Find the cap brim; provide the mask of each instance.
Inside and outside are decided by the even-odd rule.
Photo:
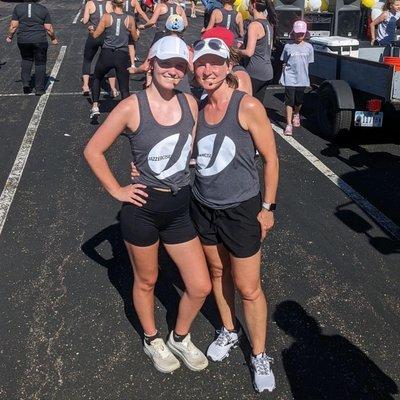
[[[186,57],[182,55],[178,55],[174,53],[165,53],[161,55],[154,54],[153,58],[154,57],[157,57],[158,59],[165,60],[175,58],[179,58],[184,60],[187,62],[189,62],[189,55]]]
[[[221,50],[215,50],[208,48],[204,48],[199,51],[194,53],[193,62],[197,61],[199,58],[205,55],[215,55],[223,59],[228,59],[229,57],[229,52],[226,52],[226,55],[222,55],[221,52],[222,54]]]

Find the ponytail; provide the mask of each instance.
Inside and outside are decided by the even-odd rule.
[[[239,85],[239,83],[237,78],[231,71],[226,77],[226,81],[229,87],[235,89],[237,89]]]

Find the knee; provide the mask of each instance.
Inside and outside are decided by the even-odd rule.
[[[154,289],[157,279],[156,275],[155,277],[141,278],[135,278],[134,283],[134,288],[135,288],[143,292],[150,292],[154,291]]]
[[[263,294],[261,286],[259,284],[255,285],[251,285],[245,284],[246,285],[241,285],[237,287],[238,290],[241,297],[243,301],[255,301],[259,299]]]
[[[208,279],[207,281],[200,284],[198,284],[194,287],[188,289],[188,294],[193,297],[200,298],[205,298],[211,293],[212,287],[211,283]]]
[[[222,264],[210,264],[209,267],[210,275],[212,280],[219,280],[222,278],[223,274],[223,270],[224,268]]]

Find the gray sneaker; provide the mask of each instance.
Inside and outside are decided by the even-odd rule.
[[[173,331],[172,331],[167,342],[167,344],[171,351],[183,361],[190,370],[195,371],[199,371],[204,369],[208,366],[208,362],[207,358],[192,342],[190,337],[190,333],[180,342],[175,342],[173,335]]]
[[[236,347],[240,339],[242,333],[240,329],[238,332],[230,332],[224,327],[219,331],[217,331],[218,335],[216,339],[212,342],[208,348],[207,352],[207,356],[213,361],[221,361],[230,355],[228,354],[232,348]]]
[[[169,373],[175,370],[180,367],[180,363],[178,359],[172,354],[168,347],[165,343],[163,339],[159,338],[152,340],[149,345],[144,340],[144,347],[143,347],[145,354],[149,356],[153,363],[155,368],[159,371],[165,373]]]
[[[251,355],[251,365],[253,372],[253,382],[255,390],[260,393],[266,390],[272,392],[275,388],[275,378],[270,366],[273,361],[272,357],[268,357],[265,353],[263,353],[255,357]]]

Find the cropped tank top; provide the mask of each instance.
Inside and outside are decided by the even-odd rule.
[[[134,132],[126,134],[130,142],[133,162],[140,172],[140,175],[135,182],[144,184],[150,187],[169,189],[175,194],[182,187],[190,184],[190,179],[189,164],[191,152],[192,140],[192,131],[195,123],[186,96],[180,92],[176,92],[181,110],[181,118],[176,124],[169,126],[163,126],[156,121],[152,113],[146,90],[136,92],[139,106],[140,122],[138,129]]]
[[[240,104],[246,93],[235,90],[232,95],[225,115],[219,123],[210,125],[205,121],[204,108],[199,112],[198,126],[195,141],[195,150],[197,155],[196,174],[192,191],[195,198],[201,203],[213,209],[224,209],[238,206],[242,202],[256,196],[260,190],[259,179],[255,161],[255,147],[250,133],[240,126],[238,115]]]

